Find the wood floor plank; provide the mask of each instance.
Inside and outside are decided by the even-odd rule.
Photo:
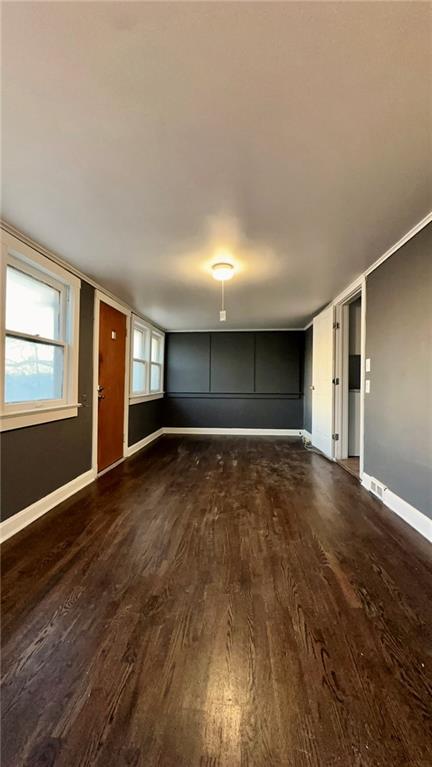
[[[2,552],[2,767],[154,767],[424,767],[432,765],[432,562],[430,545],[361,488],[356,480],[337,465],[303,449],[301,443],[289,438],[169,437],[133,457],[5,543]]]

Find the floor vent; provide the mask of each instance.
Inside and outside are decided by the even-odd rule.
[[[371,478],[370,483],[370,491],[377,497],[382,501],[383,501],[384,497],[385,486],[379,482],[374,478]]]

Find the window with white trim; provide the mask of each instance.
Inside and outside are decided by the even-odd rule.
[[[164,353],[164,334],[155,329],[136,316],[132,316],[131,347],[130,399],[132,403],[163,395]]]
[[[150,375],[150,393],[157,393],[162,392],[163,386],[163,370],[164,348],[164,336],[156,331],[152,330],[151,335],[151,352]]]
[[[132,341],[132,361],[131,384],[131,396],[145,395],[148,391],[148,351],[150,330],[145,326],[140,324],[136,320],[133,322]]]
[[[78,343],[79,280],[57,264],[11,236],[2,232],[2,261],[1,278],[3,299],[1,318],[2,332],[1,375],[1,428],[5,430],[77,415]]]

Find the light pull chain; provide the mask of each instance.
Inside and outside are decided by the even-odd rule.
[[[221,302],[220,321],[222,322],[226,321],[226,313],[224,305],[224,282],[222,279],[221,284]]]

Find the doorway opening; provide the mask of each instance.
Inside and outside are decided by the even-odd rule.
[[[363,389],[364,339],[365,295],[363,284],[336,306],[336,317],[337,337],[335,361],[335,430],[337,438],[335,444],[335,457],[341,466],[360,480],[363,470]]]

